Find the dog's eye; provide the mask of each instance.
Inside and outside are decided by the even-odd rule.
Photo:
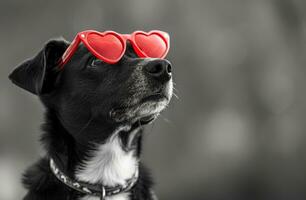
[[[103,63],[104,62],[99,59],[94,58],[94,60],[93,58],[90,64],[90,66],[94,67],[101,66]]]

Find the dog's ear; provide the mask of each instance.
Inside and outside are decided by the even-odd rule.
[[[66,49],[69,45],[69,43],[63,39],[59,39],[57,40],[51,40],[45,44],[44,48],[35,56],[32,58],[27,60],[22,63],[9,75],[9,79],[15,84],[20,87],[34,94],[39,95],[51,92],[54,87],[56,83],[57,78],[60,73],[60,70],[58,66],[58,62],[61,57]]]

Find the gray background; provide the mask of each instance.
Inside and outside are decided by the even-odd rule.
[[[0,200],[21,199],[25,192],[20,183],[21,172],[44,153],[38,142],[40,132],[39,127],[42,120],[43,108],[36,97],[16,87],[8,81],[7,76],[17,64],[38,52],[45,42],[52,37],[63,36],[70,41],[79,30],[92,29],[103,31],[108,29],[123,33],[129,33],[138,29],[143,30],[160,29],[169,32],[171,36],[171,49],[168,57],[173,64],[176,93],[180,99],[174,99],[169,107],[155,123],[147,128],[143,158],[151,169],[157,183],[156,190],[161,199],[207,199],[211,200],[234,199],[254,200],[275,199],[306,199],[306,154],[305,91],[304,87],[306,82],[305,57],[306,43],[305,0],[209,0],[147,0],[77,1],[0,0],[0,164]]]

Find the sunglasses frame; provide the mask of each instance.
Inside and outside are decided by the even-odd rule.
[[[112,64],[116,63],[121,59],[125,52],[126,48],[126,41],[128,40],[132,44],[133,48],[138,56],[141,58],[145,58],[149,57],[145,52],[140,49],[136,42],[136,36],[139,35],[143,35],[148,36],[153,35],[157,35],[163,40],[166,45],[166,49],[164,53],[159,58],[164,59],[167,54],[169,50],[170,46],[170,38],[168,34],[168,33],[161,31],[157,30],[153,30],[147,33],[148,32],[140,31],[136,31],[131,34],[120,34],[116,32],[112,31],[99,32],[94,30],[87,30],[78,33],[72,42],[63,54],[59,63],[59,67],[62,68],[71,58],[78,48],[79,44],[82,42],[91,53],[99,59],[107,63]],[[87,37],[93,33],[99,35],[103,37],[107,35],[112,35],[116,37],[122,44],[123,49],[120,55],[117,59],[110,59],[103,56],[94,50],[89,43]]]

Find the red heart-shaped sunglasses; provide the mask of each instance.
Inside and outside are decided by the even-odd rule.
[[[70,59],[76,51],[78,47],[81,42],[86,46],[89,51],[99,59],[109,64],[113,64],[119,61],[124,54],[126,49],[126,42],[128,39],[131,43],[137,55],[142,58],[148,57],[155,58],[163,58],[167,55],[170,46],[169,35],[165,32],[157,30],[149,31],[151,32],[136,31],[131,34],[121,34],[111,31],[100,32],[92,30],[86,30],[78,33],[73,41],[64,53],[61,59],[59,65],[61,69]]]

